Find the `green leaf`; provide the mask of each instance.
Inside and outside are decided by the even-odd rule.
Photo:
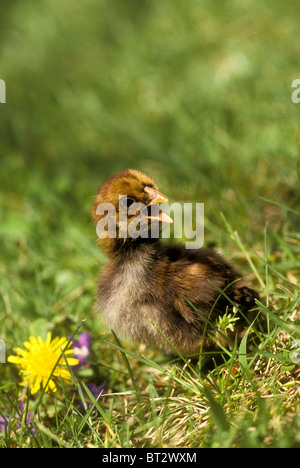
[[[209,403],[210,404],[211,416],[214,423],[219,430],[223,432],[227,432],[229,428],[229,424],[226,417],[224,410],[221,405],[217,402],[215,400],[212,393],[209,388],[205,385],[203,385],[203,392]]]
[[[251,379],[251,375],[249,371],[249,367],[247,361],[247,340],[252,327],[250,326],[247,330],[241,341],[239,348],[239,362],[240,366],[244,373],[244,374],[248,381],[252,380]]]

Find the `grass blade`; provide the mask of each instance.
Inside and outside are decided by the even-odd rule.
[[[203,387],[203,392],[210,405],[211,414],[213,421],[218,429],[222,432],[227,432],[229,428],[229,424],[226,417],[225,413],[221,405],[217,402],[215,400],[212,393],[209,388],[205,385]]]
[[[265,289],[265,285],[263,280],[257,269],[254,264],[242,242],[237,231],[234,231],[226,219],[223,213],[221,213],[221,216],[231,236],[231,237],[236,243],[240,249],[243,253],[260,284],[263,289]]]
[[[127,370],[129,375],[135,392],[137,397],[138,402],[140,402],[141,398],[140,392],[135,380],[130,364],[128,360],[125,352],[121,351],[122,357]],[[112,333],[116,342],[120,349],[120,350],[123,348],[117,336],[113,330],[111,330]]]

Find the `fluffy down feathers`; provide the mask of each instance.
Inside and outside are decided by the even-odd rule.
[[[242,336],[246,321],[253,318],[250,309],[254,307],[257,293],[242,283],[240,273],[212,249],[186,250],[183,245],[162,243],[159,239],[141,238],[118,238],[118,209],[120,196],[127,195],[130,199],[147,205],[168,200],[160,192],[152,179],[140,171],[128,170],[114,175],[100,187],[93,206],[93,216],[96,223],[104,217],[96,214],[99,203],[112,203],[117,211],[117,227],[116,238],[102,238],[98,241],[105,251],[109,260],[100,273],[98,283],[97,303],[100,311],[108,325],[120,338],[137,342],[152,343],[167,351],[173,351],[173,346],[183,355],[198,354],[201,348],[205,351],[216,349],[216,320],[226,312],[226,308],[235,304],[239,311],[235,331],[227,334],[230,339],[234,339],[234,335]],[[226,346],[227,338],[218,332],[218,341]],[[219,291],[224,291],[224,296]],[[167,341],[172,343],[171,347]]]

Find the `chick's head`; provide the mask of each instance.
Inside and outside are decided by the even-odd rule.
[[[160,210],[159,205],[161,203],[168,202],[167,197],[159,192],[152,178],[137,170],[131,169],[115,174],[103,183],[98,192],[93,205],[92,214],[97,226],[97,232],[100,244],[109,251],[125,245],[132,244],[139,240],[150,239],[157,238],[162,223],[173,223],[172,219]]]

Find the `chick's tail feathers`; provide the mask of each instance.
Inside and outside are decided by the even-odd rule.
[[[256,303],[255,300],[260,298],[257,292],[247,286],[240,286],[242,287],[237,287],[233,289],[232,293],[230,294],[230,298],[237,306],[242,312],[246,312],[256,307]]]

